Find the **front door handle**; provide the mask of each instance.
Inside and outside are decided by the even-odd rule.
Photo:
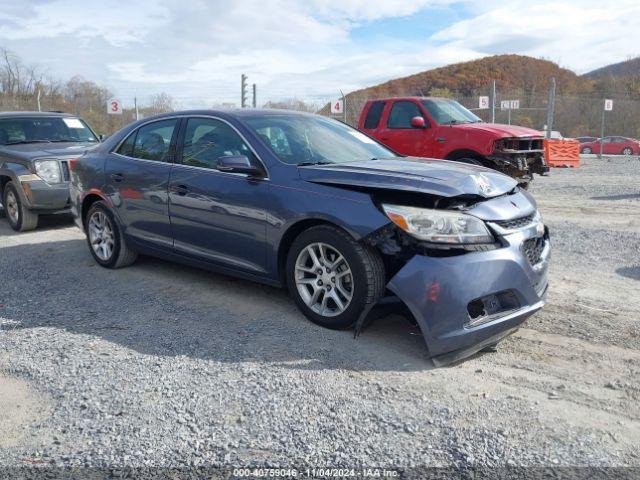
[[[111,177],[114,182],[122,182],[124,179],[124,175],[121,173],[114,173],[110,175],[112,176]]]
[[[187,186],[183,185],[172,185],[170,189],[171,192],[176,194],[180,196],[185,196],[189,192],[189,188]]]
[[[447,140],[443,137],[439,137],[435,140],[440,143],[443,143]]]

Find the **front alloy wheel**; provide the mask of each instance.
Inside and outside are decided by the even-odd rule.
[[[296,259],[295,274],[295,280],[297,289],[304,302],[311,310],[320,315],[328,317],[333,317],[339,315],[345,311],[351,302],[354,290],[353,275],[350,267],[343,255],[335,248],[324,243],[312,243],[302,250]]]
[[[592,149],[590,147],[586,147],[582,149],[582,153],[585,154],[590,154],[592,153]]]
[[[22,232],[35,229],[38,223],[38,215],[30,211],[24,203],[18,193],[17,188],[11,180],[4,186],[3,203],[9,225],[14,231]]]
[[[302,232],[290,245],[286,261],[286,283],[291,294],[302,313],[313,322],[324,327],[334,329],[343,329],[353,326],[363,312],[376,303],[385,290],[385,271],[380,253],[371,246],[358,242],[342,229],[328,225],[318,225]]]

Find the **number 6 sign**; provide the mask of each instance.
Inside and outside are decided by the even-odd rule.
[[[112,98],[107,101],[107,113],[110,114],[120,115],[123,113],[122,110],[122,102],[118,99],[116,98]]]

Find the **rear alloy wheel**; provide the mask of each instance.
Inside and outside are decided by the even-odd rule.
[[[353,326],[366,307],[376,303],[385,290],[384,265],[378,252],[370,247],[357,242],[345,232],[335,227],[323,225],[310,228],[299,235],[289,249],[286,267],[287,284],[290,292],[301,311],[313,322],[324,327],[334,329],[343,329]]]
[[[582,149],[582,153],[585,154],[590,154],[592,153],[592,149],[589,147],[585,147]]]
[[[13,182],[9,182],[5,185],[3,199],[3,204],[9,224],[14,231],[22,232],[35,229],[38,223],[38,215],[30,211],[23,202],[14,185]]]
[[[127,246],[118,224],[109,208],[103,202],[99,201],[93,204],[89,210],[85,218],[85,227],[87,235],[87,241],[92,255],[98,264],[108,268],[118,268],[129,265],[135,261],[137,257],[137,253]]]
[[[623,149],[622,154],[628,156],[632,155],[633,153],[632,149],[628,147],[627,147]]]

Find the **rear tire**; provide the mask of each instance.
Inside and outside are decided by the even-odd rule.
[[[377,303],[386,286],[384,266],[379,253],[370,247],[360,244],[344,231],[332,226],[323,225],[311,228],[301,233],[294,241],[289,250],[286,266],[286,278],[289,291],[298,307],[309,320],[323,327],[333,329],[343,329],[353,326],[367,306]]]
[[[105,203],[101,201],[93,203],[86,215],[84,222],[89,249],[95,261],[103,267],[115,269],[130,265],[137,259],[137,252],[130,248],[126,243],[121,229],[112,212]]]
[[[631,148],[627,147],[623,149],[622,154],[623,155],[627,156],[631,156],[633,154],[633,150]]]
[[[3,205],[8,222],[11,228],[16,231],[21,232],[32,230],[36,228],[38,223],[38,215],[30,211],[23,202],[13,182],[9,181],[4,187],[3,200]]]

